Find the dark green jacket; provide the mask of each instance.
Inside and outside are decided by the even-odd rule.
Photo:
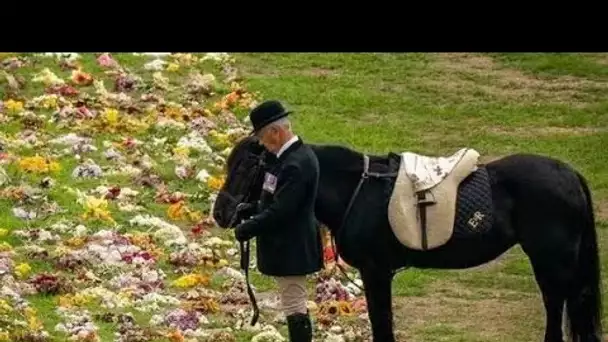
[[[305,275],[319,271],[323,266],[323,254],[320,230],[314,215],[315,202],[319,177],[319,166],[315,153],[299,139],[283,152],[275,163],[266,174],[260,201],[260,212],[245,223],[247,232],[257,238],[257,266],[261,273],[270,276],[282,276]]]

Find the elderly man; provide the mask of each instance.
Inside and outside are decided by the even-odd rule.
[[[291,131],[291,126],[287,116],[289,112],[277,101],[267,101],[257,106],[249,115],[254,128],[253,132],[266,149],[276,155],[277,161],[265,175],[259,209],[259,213],[236,227],[235,236],[240,241],[245,241],[257,236],[257,249],[258,269],[263,274],[275,277],[279,286],[282,307],[287,318],[290,341],[299,342],[312,342],[312,328],[307,306],[306,275],[319,271],[323,266],[321,235],[314,214],[314,207],[317,190],[319,174],[318,162],[314,153],[300,138]]]

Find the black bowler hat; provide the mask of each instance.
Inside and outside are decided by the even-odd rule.
[[[265,101],[254,108],[250,113],[249,117],[253,127],[251,134],[254,134],[267,125],[282,118],[293,112],[285,109],[283,105],[279,101],[273,100]]]

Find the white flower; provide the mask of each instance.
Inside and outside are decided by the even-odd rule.
[[[210,175],[208,171],[204,169],[203,169],[197,174],[196,179],[199,180],[201,182],[206,182]]]
[[[155,146],[161,146],[165,144],[168,139],[167,137],[159,138],[157,138],[153,137],[153,140],[152,145]]]
[[[169,128],[186,129],[186,124],[177,121],[173,119],[169,118],[160,117],[156,123],[156,127],[161,128],[167,127]]]
[[[204,246],[213,247],[217,247],[228,246],[228,247],[232,246],[232,242],[223,240],[218,237],[211,237],[204,242]]]
[[[151,326],[158,326],[164,323],[164,319],[163,315],[157,314],[156,314],[152,316],[149,322]]]
[[[147,70],[161,71],[167,63],[167,62],[161,59],[156,59],[152,61],[145,64],[144,63],[144,68]]]
[[[130,225],[136,225],[159,228],[154,234],[155,237],[164,240],[166,246],[177,245],[185,245],[187,242],[187,240],[180,228],[176,226],[166,222],[159,218],[148,215],[145,216],[139,215],[129,221]]]
[[[87,228],[83,225],[79,225],[75,227],[75,230],[74,235],[77,236],[85,236],[87,233]]]
[[[228,59],[231,56],[227,53],[206,53],[201,60],[202,61],[208,60],[221,61]]]
[[[240,280],[244,280],[245,278],[243,274],[236,270],[232,268],[228,267],[224,267],[222,268],[216,272],[216,275],[233,279]]]
[[[138,205],[134,205],[129,203],[123,204],[125,203],[118,203],[118,208],[120,211],[129,212],[140,211],[144,211],[147,210],[143,207]]]
[[[12,210],[14,215],[19,218],[26,220],[31,220],[36,218],[37,216],[36,212],[32,211],[29,212],[25,210],[22,208],[13,208]]]
[[[188,135],[181,137],[177,143],[177,147],[185,147],[199,151],[204,153],[211,154],[212,150],[202,135],[195,131],[191,131]]]
[[[100,166],[90,159],[83,164],[76,167],[72,173],[72,177],[76,178],[83,177],[103,177],[103,172]]]
[[[254,336],[251,340],[251,342],[282,342],[287,340],[278,332],[274,326],[270,325],[266,325],[261,333],[258,334]]]
[[[326,342],[345,342],[345,340],[343,336],[341,335],[336,335],[332,333],[327,333],[324,340]]]
[[[176,175],[179,179],[184,179],[188,178],[188,174],[189,174],[187,166],[179,165],[180,166],[176,166],[174,171]]]
[[[87,144],[91,143],[91,138],[85,138],[81,137],[74,133],[70,133],[62,136],[61,137],[49,140],[49,143],[59,145],[66,145],[73,146],[79,144]]]

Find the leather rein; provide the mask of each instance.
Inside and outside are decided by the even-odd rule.
[[[240,253],[240,268],[244,271],[248,295],[253,308],[253,315],[251,323],[251,326],[255,326],[259,318],[259,309],[256,298],[251,286],[249,278],[250,252],[250,241],[239,241]],[[225,192],[223,196],[228,196],[233,201],[238,203],[228,226],[229,227],[234,226],[239,216],[239,212],[244,209],[249,205],[248,201],[250,196],[252,185],[253,187],[254,182],[252,182],[249,187],[242,201],[239,202],[236,198]],[[253,180],[256,180],[259,175],[259,173],[265,165],[264,160],[265,151],[258,157],[258,163],[254,173]]]
[[[364,182],[370,177],[378,179],[383,178],[390,178],[395,177],[399,174],[397,172],[385,173],[369,172],[370,162],[369,156],[363,154],[363,171],[356,187],[351,196],[350,200],[344,213],[342,219],[339,230],[335,233],[343,231],[346,224],[348,216]],[[335,265],[349,281],[362,291],[364,292],[364,289],[354,282],[345,271],[343,266],[339,264],[339,256],[337,252],[334,234],[331,234],[331,238],[332,250],[334,255]]]

